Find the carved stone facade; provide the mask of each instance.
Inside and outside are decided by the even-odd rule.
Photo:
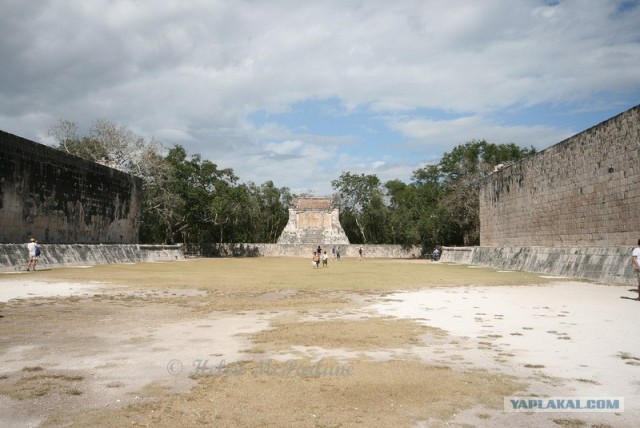
[[[309,244],[320,245],[333,244],[348,245],[349,241],[339,221],[339,209],[332,205],[331,198],[309,197],[296,199],[293,206],[289,208],[289,217],[288,222],[277,241],[280,244]]]

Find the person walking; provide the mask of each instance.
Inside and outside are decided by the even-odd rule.
[[[359,260],[362,260],[363,256],[363,248],[361,245],[358,250],[359,258]]]
[[[638,241],[638,245],[633,249],[632,254],[632,262],[638,281],[638,299],[640,302],[640,238]]]
[[[41,252],[40,247],[35,238],[31,238],[29,243],[27,243],[27,247],[29,255],[28,265],[26,270],[29,271],[31,270],[35,271],[38,258]]]

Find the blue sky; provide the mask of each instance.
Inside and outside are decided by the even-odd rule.
[[[179,144],[224,168],[232,168],[241,180],[260,184],[268,180],[295,193],[332,194],[330,183],[344,171],[377,175],[382,180],[399,179],[409,183],[412,171],[442,158],[442,154],[474,138],[544,149],[640,103],[640,1],[520,0],[395,0],[297,2],[290,0],[251,1],[243,0],[180,1],[83,0],[25,2],[18,0],[0,0],[0,24],[4,30],[0,50],[4,62],[0,70],[0,129],[49,145],[54,142],[46,133],[60,120],[74,121],[85,131],[95,119],[109,120],[168,147]]]

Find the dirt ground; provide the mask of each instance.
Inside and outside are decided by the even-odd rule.
[[[313,270],[309,260],[286,258],[251,258],[243,259],[200,259],[166,263],[113,265],[0,274],[0,427],[36,426],[271,427],[438,427],[442,426],[599,427],[637,426],[640,406],[640,341],[636,340],[640,305],[631,289],[521,272],[508,272],[415,260],[330,260],[328,268]],[[507,397],[624,397],[624,410],[616,412],[505,412]]]

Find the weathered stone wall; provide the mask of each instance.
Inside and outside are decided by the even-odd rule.
[[[51,245],[42,245],[42,253],[38,262],[37,269],[46,269],[69,266],[92,265],[124,263],[169,261],[184,260],[183,248],[178,245],[173,246],[161,245],[122,245],[118,244],[104,245],[70,244],[55,244]],[[26,269],[28,258],[27,244],[0,244],[0,271],[17,271]]]
[[[317,250],[317,245],[303,244],[257,244],[246,243],[242,244],[185,244],[185,254],[189,256],[198,257],[256,257],[260,256],[275,257],[304,257],[311,258],[313,252]],[[365,258],[412,258],[421,256],[421,247],[414,246],[408,247],[397,245],[363,245],[363,253]],[[360,245],[336,245],[340,250],[341,257],[358,257],[358,250]],[[322,245],[322,251],[326,251],[331,258],[333,244],[329,245]]]
[[[640,237],[640,105],[551,147],[518,163],[503,168],[486,178],[480,189],[480,242],[484,247],[559,246],[617,246],[634,245]]]
[[[630,285],[637,286],[637,279],[631,263],[631,252],[634,247],[617,246],[613,247],[503,247],[499,248],[491,247],[443,247],[441,262],[449,262],[481,266],[507,270],[517,270],[540,273],[548,275],[556,275],[588,279],[611,285]]]
[[[331,198],[315,197],[307,197],[305,198],[298,198],[296,202],[296,208],[299,209],[330,210],[331,210]]]
[[[26,242],[32,235],[42,243],[137,243],[138,237],[141,180],[123,172],[69,155],[59,150],[1,131],[0,133],[0,243],[15,243]]]

